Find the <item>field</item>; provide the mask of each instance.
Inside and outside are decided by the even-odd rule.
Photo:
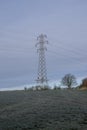
[[[12,91],[0,92],[0,130],[87,130],[87,91],[75,90],[45,90],[43,91]]]

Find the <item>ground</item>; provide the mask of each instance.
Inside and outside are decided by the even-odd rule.
[[[87,91],[85,90],[44,90],[42,91],[16,91],[0,92],[0,130],[87,130]]]

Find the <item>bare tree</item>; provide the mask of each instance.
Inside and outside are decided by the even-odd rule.
[[[65,86],[67,86],[69,88],[73,87],[72,86],[77,84],[75,76],[71,74],[66,74],[62,79],[61,83]]]

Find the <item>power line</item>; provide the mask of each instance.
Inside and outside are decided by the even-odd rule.
[[[57,47],[59,51],[60,49],[68,52],[69,53],[75,54],[78,55],[82,55],[80,54],[84,55],[84,51],[86,55],[86,51],[81,48],[77,47],[79,48],[75,48],[73,49],[74,48],[70,45],[69,49],[68,47],[63,45],[64,43],[59,41],[57,42],[52,43],[54,44],[50,44],[53,45],[56,49]],[[57,43],[58,43],[58,44],[57,45]],[[76,49],[76,52],[75,50]]]
[[[25,53],[27,52],[30,53],[28,52],[34,49],[34,47],[30,48],[22,48],[24,49],[20,48],[0,48],[0,52],[8,52],[6,51],[13,53],[11,52],[22,53],[22,52]]]
[[[64,61],[68,63],[69,64],[73,63],[75,64],[79,63],[77,64],[81,65],[85,63],[83,60],[85,59],[77,57],[76,57],[72,55],[71,56],[67,54],[60,54],[59,56],[59,53],[55,51],[48,50],[48,52],[56,56],[57,57],[53,58],[53,59],[57,60],[56,59],[60,62],[61,59],[62,63]],[[52,60],[52,55],[51,58]],[[82,61],[83,61],[83,62],[82,63]]]

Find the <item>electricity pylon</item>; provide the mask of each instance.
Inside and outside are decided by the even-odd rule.
[[[46,65],[45,52],[47,49],[45,45],[45,44],[49,44],[48,43],[47,39],[46,41],[47,37],[47,36],[42,34],[38,36],[37,39],[38,43],[36,44],[38,55],[39,53],[39,58],[38,69],[38,73],[37,80],[36,80],[38,85],[43,87],[48,85],[47,72]]]

